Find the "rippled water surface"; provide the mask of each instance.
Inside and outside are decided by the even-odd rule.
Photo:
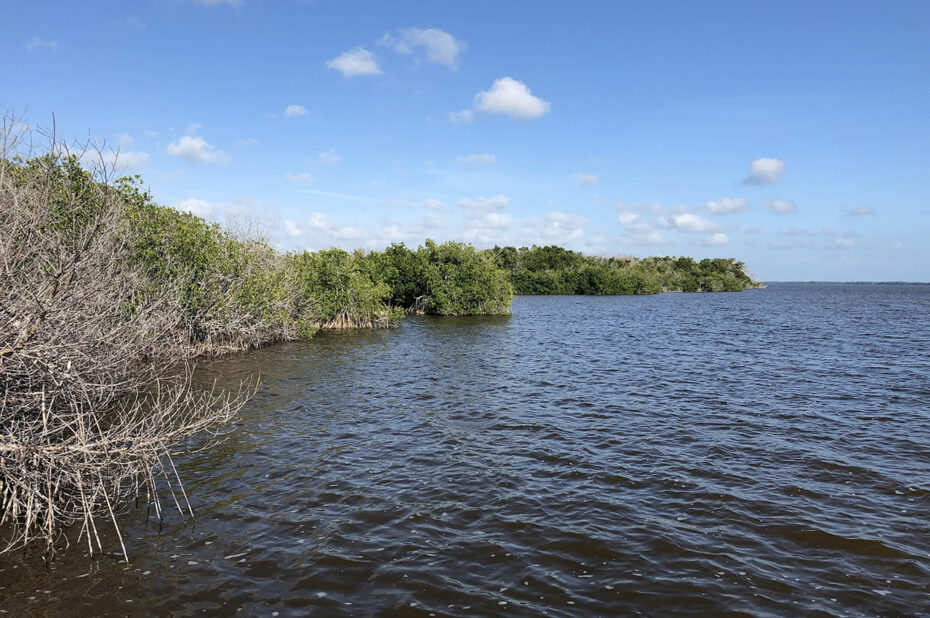
[[[390,331],[321,334],[310,342],[276,346],[204,364],[199,378],[230,384],[261,371],[264,385],[226,442],[178,464],[198,516],[193,525],[174,512],[161,528],[140,509],[122,520],[132,561],[128,568],[112,555],[90,560],[77,549],[47,568],[33,554],[0,558],[0,609],[19,615],[235,614],[246,615],[594,615],[601,614],[930,615],[930,285],[777,284],[738,294],[672,294],[644,297],[517,297],[511,318],[412,318]]]

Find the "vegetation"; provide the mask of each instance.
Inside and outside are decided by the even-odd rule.
[[[186,502],[171,456],[186,450],[195,434],[218,430],[249,397],[250,384],[233,393],[200,393],[191,389],[189,358],[309,336],[319,329],[388,326],[408,311],[445,315],[508,314],[513,293],[508,277],[489,256],[459,243],[429,243],[415,251],[398,244],[381,253],[327,251],[281,254],[251,230],[232,231],[155,203],[137,178],[112,179],[112,170],[100,164],[91,172],[82,167],[88,151],[76,153],[53,141],[49,150],[37,156],[17,156],[17,138],[8,122],[0,137],[0,345],[0,518],[6,538],[0,553],[40,540],[50,549],[70,524],[81,524],[81,537],[93,553],[97,515],[116,521],[117,511],[130,499],[144,493],[161,515],[156,479],[162,477],[172,495]]]
[[[731,259],[716,258],[697,261],[689,257],[607,258],[587,256],[555,246],[535,247],[530,248],[496,247],[491,251],[497,264],[508,272],[517,294],[540,295],[557,294],[610,295],[635,294],[651,294],[663,292],[708,292],[737,291],[760,286],[745,271],[744,263]]]
[[[9,120],[0,138],[0,512],[6,542],[0,554],[38,539],[50,549],[68,526],[76,523],[91,552],[101,548],[94,519],[104,515],[115,525],[119,508],[142,493],[161,516],[158,487],[166,483],[179,508],[187,501],[172,464],[172,455],[188,450],[195,434],[218,431],[249,397],[253,385],[244,384],[235,393],[200,393],[191,388],[189,362],[193,357],[309,337],[319,329],[384,327],[408,313],[440,315],[508,315],[513,294],[645,294],[666,291],[730,291],[755,285],[736,260],[596,258],[554,247],[476,249],[462,243],[429,241],[414,250],[397,243],[380,252],[331,250],[293,253],[278,252],[252,229],[224,229],[195,216],[156,204],[137,178],[116,178],[104,164],[85,170],[86,152],[75,153],[54,141],[45,153],[20,156],[18,139]]]

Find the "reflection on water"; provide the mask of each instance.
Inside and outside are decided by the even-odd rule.
[[[198,515],[195,525],[169,513],[162,530],[140,509],[123,519],[132,563],[128,568],[114,554],[90,562],[78,548],[47,569],[33,554],[0,559],[0,609],[19,615],[235,614],[258,615],[583,615],[613,613],[910,614],[930,611],[930,409],[930,286],[784,284],[739,294],[636,297],[520,297],[511,318],[472,319],[410,318],[397,330],[323,334],[306,343],[281,345],[202,364],[199,379],[230,384],[261,371],[264,385],[227,442],[178,464]]]

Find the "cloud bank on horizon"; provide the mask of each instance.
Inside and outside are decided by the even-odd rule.
[[[674,19],[642,6],[602,5],[579,11],[552,1],[531,17],[517,7],[481,0],[468,7],[439,4],[414,10],[372,2],[362,17],[334,3],[284,2],[273,11],[255,0],[191,0],[90,11],[60,0],[50,10],[22,7],[0,48],[8,62],[0,92],[0,105],[13,112],[28,108],[27,122],[38,124],[55,113],[58,134],[91,135],[105,145],[104,162],[144,176],[158,201],[210,219],[247,218],[264,225],[273,241],[285,250],[363,247],[376,250],[394,242],[418,244],[426,238],[462,240],[481,246],[555,244],[594,254],[732,256],[742,259],[762,279],[929,279],[930,191],[923,180],[930,163],[930,123],[920,106],[930,92],[923,80],[896,80],[893,75],[916,74],[930,59],[930,45],[916,24],[930,15],[925,5],[850,6],[830,2],[771,13],[764,6],[721,7],[672,4]],[[883,25],[879,60],[848,35],[876,24]],[[780,49],[756,48],[753,67],[731,61],[761,36],[784,42]]]

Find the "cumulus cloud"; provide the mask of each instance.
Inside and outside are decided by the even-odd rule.
[[[480,91],[474,98],[474,109],[492,114],[505,114],[518,119],[529,119],[540,118],[551,110],[551,104],[533,95],[528,87],[523,83],[508,76],[494,81],[491,88],[486,91]]]
[[[294,238],[299,237],[303,235],[303,230],[294,222],[290,220],[284,220],[285,232],[289,237]]]
[[[228,160],[228,155],[210,145],[202,138],[198,136],[185,135],[175,142],[170,143],[167,147],[167,152],[172,155],[189,161],[207,163],[222,162]]]
[[[330,235],[334,238],[341,240],[355,240],[363,238],[365,236],[365,232],[361,228],[349,226],[345,226],[330,230]]]
[[[771,211],[777,214],[790,214],[797,211],[797,207],[794,201],[788,200],[771,200],[766,203],[766,207]]]
[[[337,70],[347,77],[371,75],[376,75],[381,73],[375,55],[371,52],[361,47],[359,47],[346,52],[335,58],[327,61],[326,66],[331,69]]]
[[[640,233],[634,233],[620,236],[620,241],[627,244],[639,246],[661,246],[675,244],[674,240],[667,238],[656,230]]]
[[[630,210],[634,209],[648,212],[653,215],[663,212],[665,209],[658,205],[652,204],[641,204],[629,206],[618,203],[617,207],[618,215],[618,222],[625,231],[620,237],[621,242],[631,245],[640,246],[657,246],[674,244],[675,240],[667,238],[640,214]]]
[[[576,184],[580,186],[588,186],[593,184],[598,181],[598,176],[594,174],[588,173],[577,173],[573,174],[573,178]]]
[[[40,37],[34,37],[26,43],[26,50],[31,51],[43,48],[51,50],[58,50],[59,44],[57,41],[44,39]]]
[[[860,205],[852,208],[846,209],[845,212],[847,216],[864,216],[875,215],[876,213],[873,209],[868,206],[864,205]]]
[[[145,166],[152,160],[148,153],[141,151],[120,150],[97,153],[97,151],[91,150],[84,153],[80,159],[82,164],[88,168],[97,168],[101,166],[118,170],[139,170]]]
[[[462,235],[465,241],[481,244],[501,243],[504,239],[504,231],[508,229],[511,221],[511,215],[502,212],[507,206],[509,202],[508,197],[501,195],[497,195],[489,198],[481,197],[472,199],[464,198],[459,201],[458,205],[465,213],[465,225]]]
[[[488,153],[475,153],[477,154],[460,155],[455,158],[455,161],[459,163],[463,163],[479,167],[485,167],[496,163],[496,156]]]
[[[459,207],[467,211],[479,213],[494,212],[504,210],[507,206],[509,202],[508,197],[501,195],[497,195],[490,198],[480,197],[473,199],[462,198],[458,203]]]
[[[667,229],[674,229],[688,233],[694,233],[717,232],[721,227],[715,222],[692,213],[682,213],[678,214],[658,217],[658,222],[659,226]]]
[[[511,219],[511,214],[491,212],[469,216],[466,220],[462,236],[465,241],[483,245],[492,244],[497,244],[503,241],[505,237],[504,233],[509,227]]]
[[[457,112],[449,112],[448,117],[449,121],[453,123],[459,124],[472,122],[474,118],[474,113],[472,109],[468,109]]]
[[[342,160],[341,156],[337,155],[334,148],[320,153],[318,155],[319,162],[330,165],[338,165]]]
[[[729,243],[729,238],[727,234],[722,232],[718,232],[716,233],[710,234],[703,239],[702,244],[709,246],[721,246],[725,245]]]
[[[787,167],[785,161],[775,158],[760,158],[750,162],[748,173],[743,182],[748,184],[767,185],[777,184],[781,179]]]
[[[525,232],[535,240],[538,239],[543,242],[560,244],[572,242],[582,237],[587,220],[583,217],[574,214],[555,211],[551,211],[543,218],[527,218]]]
[[[315,231],[326,231],[330,229],[331,225],[326,215],[318,212],[313,212],[309,215],[307,224],[308,228]]]
[[[177,210],[189,212],[197,216],[205,218],[209,217],[214,211],[213,205],[204,200],[196,198],[191,198],[180,201],[175,205]]]
[[[857,245],[854,239],[846,237],[838,237],[833,240],[835,247],[843,249],[853,248]]]
[[[284,113],[285,117],[291,118],[296,117],[306,116],[308,112],[304,106],[296,104],[291,104],[286,107]]]
[[[452,207],[447,205],[441,201],[434,198],[428,198],[421,203],[424,208],[432,210],[441,211],[451,211]]]
[[[303,173],[295,174],[285,173],[284,178],[288,181],[294,183],[303,183],[307,184],[315,182],[316,178],[315,178],[308,173],[304,172]]]
[[[747,200],[743,198],[723,198],[723,199],[705,202],[704,209],[713,214],[732,214],[741,212],[746,210],[748,206]]]
[[[138,151],[123,150],[111,154],[113,156],[105,156],[109,163],[112,163],[117,169],[138,170],[147,165],[151,160],[150,155],[143,151]]]
[[[446,32],[436,28],[419,29],[415,27],[399,30],[395,35],[385,34],[379,42],[390,47],[401,54],[412,54],[417,50],[421,50],[427,61],[444,65],[454,70],[458,68],[459,55],[467,48],[466,44]]]
[[[438,228],[442,226],[442,219],[437,215],[430,213],[423,216],[417,224],[417,228],[428,229],[433,229]]]
[[[618,221],[623,228],[628,232],[632,234],[642,234],[652,231],[652,226],[644,220],[642,216],[636,213],[626,212],[620,212],[618,215]]]
[[[127,148],[131,147],[134,143],[134,139],[129,133],[124,133],[119,136],[117,143],[120,148]]]

